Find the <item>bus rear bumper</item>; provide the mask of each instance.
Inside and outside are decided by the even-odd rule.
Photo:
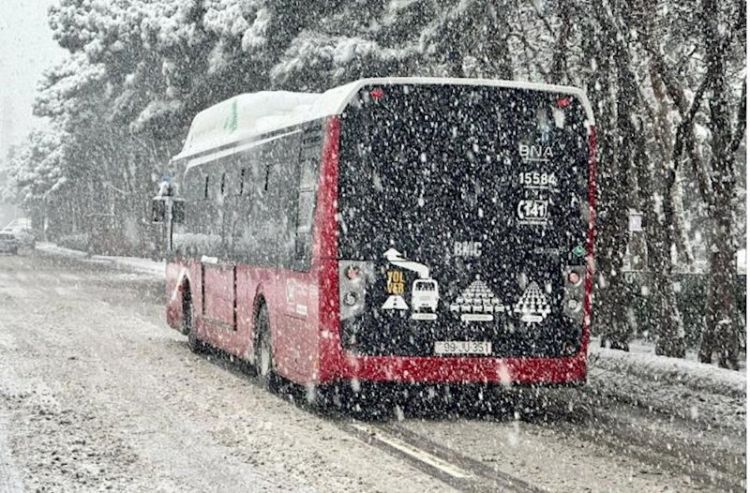
[[[321,372],[322,383],[335,380],[357,380],[365,382],[426,383],[448,383],[452,384],[471,383],[514,385],[552,386],[585,384],[587,376],[587,358],[584,350],[573,356],[557,358],[503,358],[481,357],[395,357],[344,355],[343,363],[337,372]]]

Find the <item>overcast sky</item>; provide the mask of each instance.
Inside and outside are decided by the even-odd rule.
[[[61,60],[65,53],[52,39],[52,34],[47,23],[47,8],[57,0],[0,0],[0,112],[6,113],[5,104],[10,100],[12,119],[14,123],[10,138],[11,144],[18,144],[32,127],[40,123],[32,117],[31,108],[37,83],[43,71]]]

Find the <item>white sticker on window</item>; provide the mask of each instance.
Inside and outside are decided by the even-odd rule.
[[[521,321],[528,323],[537,323],[542,321],[548,316],[551,311],[551,307],[545,294],[539,287],[536,282],[531,282],[526,288],[514,307],[514,312],[521,315]]]
[[[546,225],[548,221],[548,200],[528,199],[519,200],[517,207],[517,214],[518,224],[542,225]]]
[[[468,286],[454,302],[450,306],[451,312],[460,313],[461,321],[490,321],[494,320],[494,314],[505,311],[506,307],[501,302],[484,281],[476,280]]]

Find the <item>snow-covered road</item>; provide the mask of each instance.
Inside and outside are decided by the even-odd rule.
[[[271,395],[257,387],[237,366],[221,358],[195,356],[188,351],[182,337],[163,324],[162,282],[152,275],[112,269],[105,265],[87,265],[77,260],[34,255],[18,257],[0,256],[0,492],[22,489],[56,491],[113,489],[117,491],[487,491],[511,488],[515,478],[518,491],[720,491],[744,489],[745,430],[651,413],[625,403],[604,401],[603,394],[586,390],[567,390],[526,397],[516,412],[496,409],[458,412],[452,407],[425,412],[424,406],[400,410],[392,421],[366,423],[316,413],[284,396]]]

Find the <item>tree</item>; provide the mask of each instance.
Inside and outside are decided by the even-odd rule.
[[[743,104],[738,104],[740,110],[734,132],[732,127],[731,104],[732,95],[729,80],[727,53],[728,45],[735,32],[722,33],[722,26],[726,24],[723,11],[715,0],[702,0],[703,31],[705,42],[707,91],[711,94],[708,103],[710,113],[711,149],[709,172],[711,191],[709,210],[711,221],[709,232],[709,272],[707,311],[707,326],[701,346],[700,356],[702,361],[710,363],[712,351],[718,352],[720,366],[738,369],[739,333],[735,320],[736,305],[735,290],[735,261],[737,246],[734,223],[734,209],[736,202],[736,152],[745,130]],[[738,13],[738,33],[745,33],[745,7],[742,1]],[[746,97],[746,89],[743,89],[742,100]]]

